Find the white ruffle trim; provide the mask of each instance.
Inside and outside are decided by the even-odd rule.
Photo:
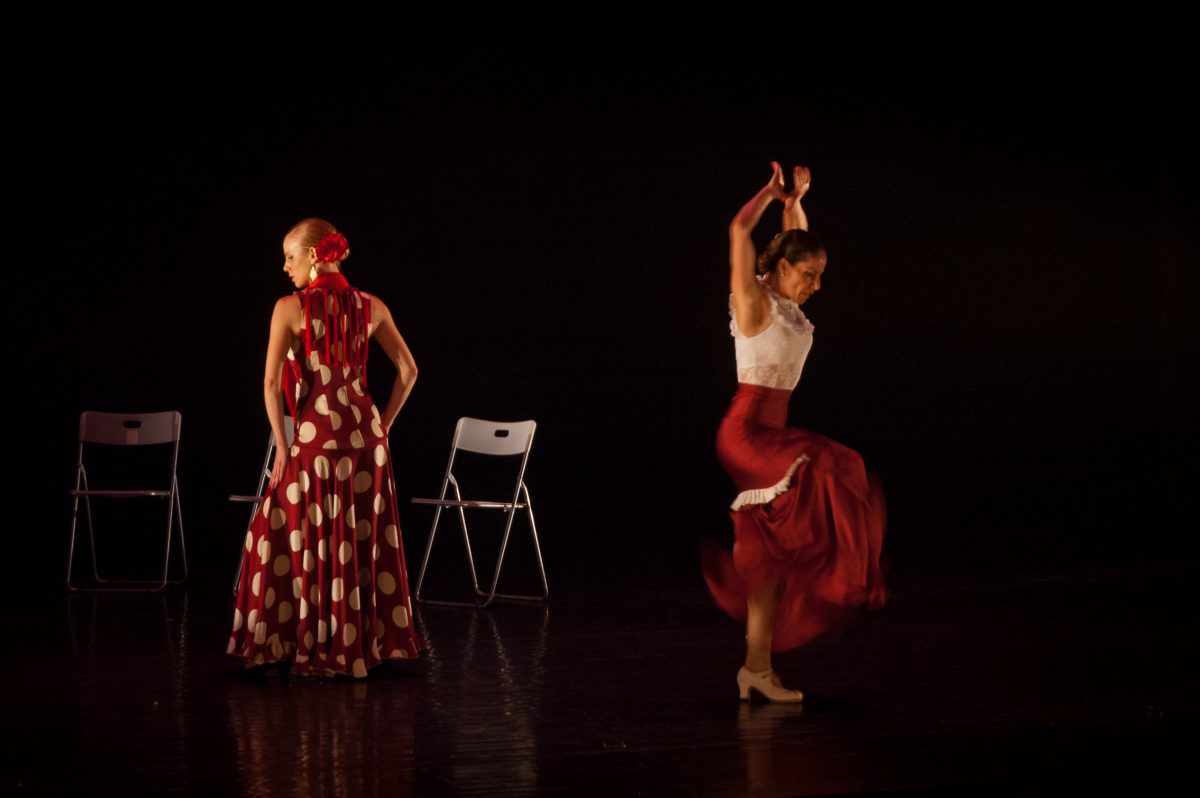
[[[791,466],[781,480],[771,487],[741,491],[731,506],[731,510],[736,511],[747,505],[753,505],[764,504],[771,501],[789,488],[793,475],[801,464],[810,460],[808,454],[801,454]]]

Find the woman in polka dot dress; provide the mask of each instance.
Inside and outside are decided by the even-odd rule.
[[[284,270],[299,290],[277,301],[272,317],[264,382],[264,398],[276,446],[268,493],[249,530],[228,651],[249,666],[279,663],[302,675],[348,675],[359,678],[387,658],[416,658],[424,644],[414,630],[387,433],[413,388],[417,367],[384,302],[350,286],[339,267],[350,252],[345,238],[323,219],[309,218],[296,225],[283,240]],[[368,341],[374,336],[398,370],[389,401],[381,413],[366,390]],[[296,424],[294,446],[286,447],[281,387]]]

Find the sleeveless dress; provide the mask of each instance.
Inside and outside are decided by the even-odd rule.
[[[735,344],[739,386],[717,433],[717,455],[739,491],[731,507],[735,540],[732,553],[709,541],[702,545],[702,571],[714,600],[729,616],[745,621],[748,598],[773,576],[779,578],[772,651],[796,649],[822,631],[849,607],[864,604],[880,607],[887,598],[879,563],[886,522],[884,497],[876,477],[868,474],[859,454],[824,436],[786,426],[788,404],[812,344],[813,326],[795,302],[777,294],[761,277],[759,287],[768,296],[772,319],[767,329],[749,338],[738,328],[732,295],[730,299],[731,331]]]
[[[267,494],[248,531],[228,653],[255,665],[291,660],[294,674],[367,676],[367,669],[389,658],[417,658],[423,644],[412,625],[412,611],[400,532],[391,456],[379,412],[366,389],[366,367],[371,313],[369,297],[352,288],[341,273],[326,273],[297,293],[303,310],[302,330],[290,346],[285,364],[284,394],[295,423],[295,437],[282,481]]]

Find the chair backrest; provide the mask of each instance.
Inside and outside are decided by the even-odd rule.
[[[537,423],[533,420],[514,422],[497,422],[461,416],[456,426],[454,448],[489,455],[509,456],[525,454],[531,446]]]
[[[126,446],[137,445],[152,445],[178,442],[180,433],[181,415],[178,411],[166,411],[150,413],[111,413],[95,411],[84,411],[80,417],[79,438],[81,442]]]

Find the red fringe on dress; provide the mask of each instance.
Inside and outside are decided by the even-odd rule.
[[[879,560],[886,524],[886,505],[878,479],[868,474],[858,453],[822,435],[785,426],[790,391],[741,383],[719,430],[717,442],[718,457],[740,491],[769,488],[779,482],[798,459],[803,457],[786,490],[768,503],[747,505],[732,513],[735,541],[732,553],[709,541],[702,548],[703,574],[716,603],[730,616],[743,621],[747,614],[747,598],[773,577],[779,577],[779,597],[771,650],[787,651],[810,641],[848,608],[859,605],[882,606],[887,595]]]

